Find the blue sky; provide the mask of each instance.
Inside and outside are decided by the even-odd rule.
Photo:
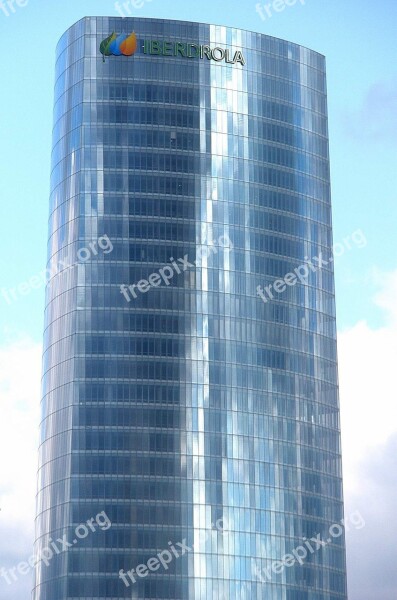
[[[391,482],[369,480],[357,475],[365,461],[372,465],[368,477],[381,471],[381,465],[390,458],[397,429],[391,395],[393,380],[384,368],[395,352],[397,289],[396,225],[397,84],[397,3],[393,0],[301,0],[263,20],[256,11],[254,1],[236,2],[222,0],[193,2],[150,0],[132,12],[137,16],[182,19],[236,26],[287,39],[319,51],[327,56],[334,235],[335,242],[340,242],[360,228],[369,243],[363,248],[354,247],[342,255],[336,265],[337,305],[340,356],[342,412],[345,424],[345,463],[347,502],[353,509],[376,489],[381,494]],[[0,75],[3,102],[0,118],[0,199],[0,288],[12,288],[45,269],[48,207],[55,46],[60,36],[73,23],[86,15],[117,15],[113,0],[80,0],[76,2],[57,2],[46,0],[30,0],[7,17],[0,9],[0,31],[3,48]],[[0,296],[0,348],[4,366],[0,373],[0,390],[4,395],[4,403],[17,427],[24,431],[34,457],[35,439],[26,423],[27,415],[33,415],[38,402],[39,360],[43,320],[44,291],[41,287],[9,305]],[[353,560],[355,549],[367,547],[367,559],[371,540],[356,532],[349,537],[351,564],[351,600],[390,600],[397,597],[397,578],[389,567],[386,590],[372,589],[370,567],[361,580]],[[15,517],[19,525],[7,525],[8,536],[13,536],[20,526],[24,533],[14,557],[29,555],[31,534],[27,524]],[[14,497],[26,513],[23,499],[31,488],[22,490],[7,470],[8,500]],[[383,419],[373,427],[369,406],[375,397],[383,411]],[[371,515],[368,529],[373,537],[382,525],[379,515]],[[5,600],[22,600],[15,588]],[[21,469],[28,470],[28,463],[21,454]],[[20,364],[29,375],[22,383]],[[371,380],[363,382],[362,372]],[[385,552],[385,565],[391,556]],[[0,567],[3,553],[0,544]]]

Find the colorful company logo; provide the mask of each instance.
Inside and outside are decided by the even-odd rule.
[[[126,56],[131,56],[136,52],[138,44],[137,37],[135,33],[133,33],[129,36],[126,34],[117,35],[114,31],[109,37],[102,41],[100,45],[100,51],[103,56],[103,60],[105,60],[105,56],[112,56],[110,55],[119,56],[123,55]]]

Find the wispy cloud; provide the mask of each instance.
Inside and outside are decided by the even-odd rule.
[[[387,142],[396,143],[397,135],[397,78],[387,81],[380,81],[372,85],[369,89],[363,100],[361,107],[356,111],[348,111],[343,118],[343,122],[346,133],[358,141]]]

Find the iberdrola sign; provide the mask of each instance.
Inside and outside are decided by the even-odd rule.
[[[222,61],[228,64],[234,64],[239,63],[244,66],[245,64],[245,59],[242,52],[238,50],[234,52],[228,49],[218,47],[212,48],[208,45],[202,45],[194,43],[152,40],[144,40],[141,48],[146,55],[171,56],[193,59],[195,58],[212,60],[218,62]],[[119,35],[113,32],[110,36],[103,40],[99,47],[105,61],[105,56],[130,56],[136,53],[138,49],[138,41],[135,32],[130,35],[124,34]]]

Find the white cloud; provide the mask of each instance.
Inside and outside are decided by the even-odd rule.
[[[397,493],[397,434],[393,434],[386,443],[380,445],[367,453],[357,467],[357,474],[361,479],[360,485],[356,492],[347,494],[346,499],[346,514],[358,509],[364,517],[366,524],[365,528],[359,531],[352,530],[347,536],[348,579],[350,590],[349,600],[395,600],[397,596],[397,589],[396,560],[395,556],[397,533],[397,522],[395,516],[395,508]]]
[[[339,334],[338,339],[341,404],[342,435],[346,488],[352,491],[360,484],[357,478],[357,464],[364,455],[376,446],[385,442],[397,429],[397,405],[394,387],[394,376],[397,363],[397,272],[376,276],[383,286],[373,301],[386,311],[386,326],[374,330],[363,320],[353,327]]]
[[[33,547],[36,485],[39,412],[41,368],[41,346],[28,339],[25,339],[0,348],[0,402],[1,408],[0,431],[0,523],[1,527],[0,546],[0,567],[10,568],[25,560],[31,556]],[[17,583],[7,587],[3,578],[0,582],[1,597],[5,600],[17,600],[30,597],[31,577],[26,575]]]
[[[353,532],[347,535],[350,591],[349,600],[394,600],[397,596],[397,575],[391,565],[397,533],[394,512],[397,488],[396,471],[396,455],[391,450],[396,448],[397,430],[397,405],[395,387],[395,373],[397,366],[397,272],[383,273],[375,270],[372,274],[373,283],[381,287],[373,302],[384,311],[386,325],[373,330],[364,320],[338,335],[344,476],[346,515],[359,509],[367,523],[366,528],[358,532]]]

